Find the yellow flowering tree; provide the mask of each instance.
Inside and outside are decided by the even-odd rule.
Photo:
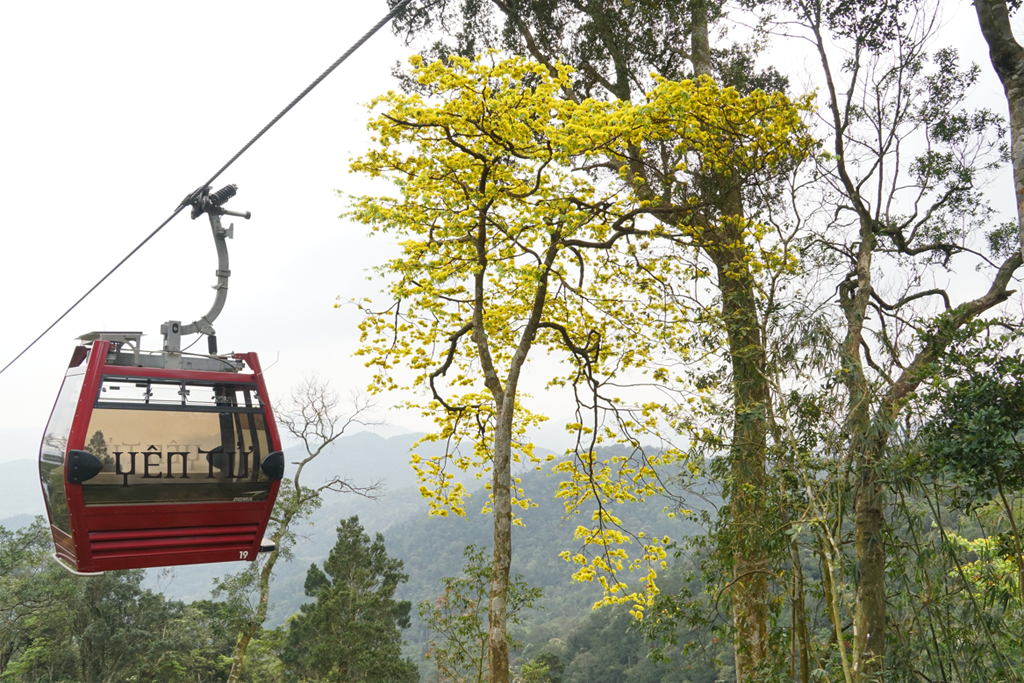
[[[801,128],[798,108],[782,96],[740,95],[706,80],[677,82],[660,79],[645,102],[575,100],[562,97],[571,84],[569,68],[489,55],[474,59],[451,57],[447,63],[411,60],[416,93],[389,93],[373,101],[375,144],[351,169],[391,180],[398,194],[356,198],[349,215],[379,232],[394,233],[401,253],[378,268],[393,304],[382,310],[366,301],[362,353],[377,372],[371,391],[409,390],[415,396],[404,404],[431,416],[438,428],[425,439],[446,441],[446,455],[428,460],[412,457],[433,514],[465,514],[466,494],[451,468],[491,473],[490,498],[484,508],[494,513],[494,548],[489,616],[490,681],[506,680],[509,667],[504,622],[515,508],[533,504],[512,476],[512,463],[538,460],[521,435],[544,417],[530,411],[519,388],[522,370],[534,348],[562,356],[566,370],[549,382],[573,387],[578,403],[576,458],[557,468],[570,475],[558,493],[570,513],[596,506],[589,524],[577,527],[582,552],[565,556],[578,563],[576,578],[601,581],[608,601],[634,601],[638,615],[656,590],[653,573],[666,555],[661,541],[626,532],[611,507],[662,492],[658,470],[683,458],[670,444],[653,454],[641,451],[641,437],[657,437],[678,407],[663,398],[620,401],[609,388],[644,377],[653,386],[669,386],[663,360],[687,354],[681,333],[692,320],[678,288],[709,273],[698,261],[670,257],[671,244],[706,250],[710,242],[747,270],[785,266],[788,256],[762,244],[763,227],[724,206],[709,207],[707,191],[680,198],[689,181],[731,188],[788,167],[813,147]],[[653,184],[637,180],[653,176],[646,149],[676,149],[677,154]],[[598,460],[596,447],[609,440],[629,444],[639,456]],[[629,590],[615,575],[625,568],[646,570],[645,591]],[[625,546],[637,540],[641,551],[630,556]],[[741,281],[743,275],[720,269],[719,275]]]

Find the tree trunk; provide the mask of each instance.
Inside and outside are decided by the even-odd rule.
[[[507,618],[506,605],[512,552],[511,543],[512,512],[511,507],[511,434],[515,402],[513,397],[506,397],[499,412],[495,431],[492,467],[492,484],[494,527],[494,543],[488,617],[489,648],[489,683],[507,683],[509,674],[509,658],[507,638]]]
[[[703,75],[713,77],[711,65],[711,58],[707,0],[693,0],[691,7],[691,59],[695,76]]]
[[[856,457],[857,481],[854,504],[855,530],[854,550],[858,572],[855,599],[853,655],[853,680],[858,683],[879,679],[884,668],[886,616],[885,593],[885,570],[886,556],[883,537],[885,492],[880,482],[879,472],[884,443],[879,436],[879,440],[862,450]]]
[[[734,378],[734,412],[733,443],[730,451],[731,467],[730,502],[732,530],[734,570],[732,594],[732,612],[737,635],[735,643],[737,682],[751,681],[751,672],[764,661],[766,654],[767,616],[767,577],[768,565],[763,527],[766,508],[764,499],[766,435],[765,407],[768,399],[763,366],[757,359],[763,354],[751,289],[728,277],[723,282],[723,308],[729,331],[729,342]]]
[[[793,566],[793,585],[792,609],[794,629],[794,638],[797,645],[800,670],[800,683],[810,683],[810,668],[809,655],[810,649],[805,608],[805,589],[800,552],[797,537],[793,536],[790,542],[790,548]]]
[[[989,47],[991,62],[1003,85],[1010,115],[1012,162],[1018,217],[1020,241],[1024,249],[1024,48],[1015,40],[1010,23],[1007,3],[1003,0],[975,0],[974,4],[982,33]]]
[[[832,542],[828,529],[824,528],[819,531],[817,549],[822,566],[822,584],[827,611],[832,625],[833,636],[839,652],[845,683],[853,683],[852,675],[847,656],[845,642],[842,634],[843,630],[838,592],[835,583],[835,572],[834,553],[836,549]],[[825,525],[828,521],[823,521]]]
[[[851,414],[847,424],[851,440],[852,459],[855,465],[856,481],[854,496],[854,549],[856,572],[855,581],[856,585],[853,626],[854,630],[852,662],[852,675],[854,683],[876,680],[884,669],[886,616],[885,593],[885,571],[886,555],[883,536],[885,491],[879,476],[881,461],[889,433],[888,427],[871,424],[868,406],[870,399],[866,381],[862,374],[851,381]],[[872,429],[883,430],[884,434],[871,434]]]
[[[733,377],[734,416],[730,463],[731,481],[728,488],[733,544],[729,550],[733,558],[732,615],[736,636],[734,644],[737,683],[753,680],[753,673],[766,659],[768,608],[768,563],[764,525],[767,509],[764,498],[766,474],[765,466],[770,392],[766,373],[766,358],[752,276],[746,259],[748,253],[741,230],[727,222],[707,234],[706,252],[715,264],[722,300],[722,319],[727,334]],[[713,77],[709,37],[707,0],[695,0],[691,6],[691,58],[695,75]],[[729,179],[721,178],[722,216],[739,216],[743,215],[743,203],[738,188],[731,188]]]
[[[253,635],[249,629],[246,630],[239,634],[233,654],[231,671],[227,680],[230,683],[238,683],[240,674],[244,661],[244,656],[248,646],[252,639]]]
[[[840,305],[846,319],[846,333],[841,350],[842,372],[849,400],[845,429],[850,438],[848,457],[854,464],[857,478],[854,501],[856,588],[854,611],[854,637],[851,675],[854,683],[871,680],[881,672],[884,663],[885,645],[885,585],[884,580],[885,552],[882,534],[884,493],[879,485],[879,460],[888,437],[888,431],[883,435],[874,434],[871,418],[873,395],[865,374],[861,349],[867,312],[873,290],[872,276],[873,254],[876,243],[871,217],[862,209],[860,224],[860,239],[853,279],[840,285]]]
[[[275,547],[269,554],[266,562],[260,572],[260,599],[253,619],[238,636],[232,658],[232,664],[227,683],[238,683],[241,673],[247,648],[265,621],[269,605],[269,585],[272,573],[280,552],[284,537],[294,516],[292,512],[286,512],[278,529],[271,539]],[[301,466],[295,479],[296,483],[301,472]],[[300,488],[296,485],[297,493]]]
[[[244,662],[244,657],[248,646],[265,621],[269,603],[269,582],[273,567],[277,557],[277,551],[274,551],[268,559],[260,574],[260,599],[254,619],[249,623],[238,636],[233,653],[232,664],[227,683],[238,683]],[[280,539],[275,537],[275,545],[280,548]]]
[[[716,266],[722,299],[722,316],[727,335],[733,375],[734,410],[732,443],[730,449],[730,482],[728,486],[732,547],[728,549],[733,558],[732,615],[736,632],[735,655],[737,682],[752,680],[753,671],[766,659],[767,638],[768,596],[767,580],[768,563],[764,525],[767,518],[765,461],[767,440],[769,388],[765,370],[765,354],[753,284],[740,229],[727,222],[712,235],[707,250]],[[741,215],[738,197],[731,197],[728,215]]]

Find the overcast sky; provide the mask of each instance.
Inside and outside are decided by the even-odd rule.
[[[6,2],[0,9],[0,205],[0,368],[162,221],[185,195],[202,183],[276,113],[387,11],[384,0],[281,3],[219,0],[214,2]],[[337,217],[346,207],[334,190],[357,194],[372,187],[347,171],[347,160],[369,147],[364,102],[392,87],[391,67],[409,53],[385,28],[340,68],[219,179],[217,186],[235,182],[240,191],[228,208],[253,212],[251,221],[235,219],[235,239],[229,242],[232,275],[227,305],[216,326],[221,351],[258,351],[273,395],[282,396],[305,374],[315,372],[329,378],[342,393],[366,386],[368,375],[354,354],[359,313],[352,307],[333,309],[334,300],[374,295],[376,287],[364,269],[384,259],[389,246]],[[160,348],[159,325],[170,318],[188,323],[205,314],[212,302],[216,259],[207,218],[193,221],[184,212],[0,378],[0,430],[43,430],[77,336],[93,330],[143,330],[145,348]],[[948,12],[946,37],[983,66],[985,81],[979,92],[1005,111],[969,3]],[[777,67],[799,74],[803,59],[779,52]],[[413,430],[424,425],[412,416],[383,413],[383,417]],[[35,454],[0,452],[0,461]]]

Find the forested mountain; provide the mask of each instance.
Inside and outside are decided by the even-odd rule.
[[[579,520],[575,517],[564,519],[564,510],[555,497],[557,484],[562,478],[545,471],[527,470],[521,474],[522,486],[539,505],[521,512],[522,526],[513,527],[513,574],[520,574],[529,586],[542,589],[543,596],[538,609],[530,612],[515,635],[535,653],[547,647],[551,638],[563,638],[585,624],[590,624],[591,607],[601,596],[600,587],[593,583],[573,583],[570,577],[574,567],[558,556],[563,551],[576,552],[580,543],[573,537]],[[478,503],[471,503],[466,517],[431,517],[419,514],[389,528],[384,535],[390,554],[405,561],[410,580],[399,593],[414,603],[434,599],[438,594],[442,576],[458,576],[464,564],[463,551],[468,543],[488,548],[492,541],[491,519],[474,508]],[[660,501],[653,501],[650,505],[625,507],[621,512],[624,523],[642,533],[679,539],[698,532],[700,526],[684,515],[669,520]],[[414,619],[412,629],[405,635],[412,653],[422,656],[428,633],[421,620]],[[616,628],[621,627],[615,638],[625,638],[625,627],[632,618],[621,609]],[[480,487],[471,500],[483,501],[485,491]],[[605,610],[595,621],[603,624],[611,610]],[[622,578],[635,585],[638,578],[627,574]],[[588,518],[591,510],[582,510],[579,517]],[[704,502],[694,497],[694,505]]]
[[[294,560],[278,565],[271,591],[273,606],[267,628],[279,627],[309,599],[302,588],[310,565],[323,563],[336,539],[335,529],[340,521],[356,515],[369,534],[384,530],[388,555],[402,561],[409,580],[399,586],[395,598],[412,602],[412,626],[402,633],[405,653],[421,668],[422,680],[432,680],[432,665],[424,658],[431,633],[416,611],[418,603],[433,601],[441,592],[441,577],[461,575],[464,549],[471,543],[486,548],[491,542],[490,519],[478,509],[487,496],[481,484],[473,487],[467,517],[430,517],[408,471],[408,454],[417,434],[385,439],[366,432],[340,438],[307,475],[312,480],[332,476],[336,467],[354,482],[386,481],[376,500],[351,495],[331,497],[309,520],[294,550]],[[626,669],[634,669],[634,680],[660,681],[665,668],[647,661],[648,648],[639,632],[626,632],[633,619],[625,609],[607,609],[594,613],[591,608],[602,592],[595,584],[571,582],[572,567],[558,556],[563,550],[575,551],[576,518],[564,519],[564,510],[554,496],[561,477],[550,473],[550,463],[541,471],[529,468],[519,473],[523,487],[539,504],[523,511],[514,536],[516,552],[513,570],[544,595],[513,632],[524,648],[512,652],[517,666],[545,651],[566,660],[568,680],[618,681]],[[49,601],[48,591],[81,591],[96,582],[97,600],[104,591],[114,591],[126,605],[117,609],[150,611],[148,626],[128,622],[131,629],[167,628],[220,633],[207,647],[221,649],[221,655],[200,654],[193,649],[168,652],[166,663],[150,668],[153,676],[177,667],[194,673],[206,665],[202,680],[219,680],[230,643],[232,607],[211,597],[212,579],[237,571],[236,564],[192,566],[146,572],[111,573],[104,579],[74,579],[46,557],[49,553],[46,535],[32,535],[34,546],[16,535],[31,532],[28,526],[4,539],[7,553],[26,552],[37,546],[41,564],[33,573],[42,583],[36,598]],[[658,500],[647,506],[633,506],[624,510],[624,522],[646,533],[681,538],[700,530],[693,518],[680,515],[671,520]],[[25,638],[25,620],[16,618],[0,629],[0,644],[6,636],[16,676],[37,676],[41,665],[57,673],[65,666],[100,667],[107,665],[73,657],[63,664],[38,659],[44,651],[36,651],[29,660],[18,638]],[[18,599],[30,584],[6,583],[5,599]],[[28,562],[27,556],[8,557],[9,580],[19,576],[18,562]],[[150,651],[136,648],[133,667]],[[54,634],[38,644],[53,642]],[[185,647],[187,638],[172,647]],[[403,488],[393,487],[392,482],[405,483]]]
[[[426,514],[426,506],[414,485],[415,477],[409,465],[409,451],[420,435],[413,434],[384,438],[369,432],[360,432],[337,439],[304,470],[303,481],[306,486],[315,486],[339,474],[357,487],[380,486],[366,498],[353,494],[324,495],[323,505],[295,530],[300,538],[294,549],[294,560],[278,566],[274,575],[271,612],[267,626],[276,626],[296,611],[304,599],[302,584],[310,563],[323,561],[335,541],[335,528],[340,520],[357,514],[368,533],[388,530],[395,525]],[[184,600],[209,599],[213,577],[241,570],[246,563],[238,563],[178,567],[157,579],[158,572],[149,572],[148,586],[159,585],[168,596]],[[297,447],[286,450],[286,477],[293,475],[300,453]],[[426,455],[438,450],[435,444],[426,444],[417,450]]]
[[[487,494],[482,484],[471,477],[465,482],[472,493],[466,517],[430,517],[409,468],[409,452],[419,435],[396,436],[386,439],[364,432],[340,438],[303,474],[312,483],[335,475],[335,467],[357,485],[382,480],[383,488],[375,500],[352,495],[327,496],[324,503],[299,530],[301,538],[294,548],[294,559],[277,566],[272,584],[270,614],[266,627],[279,626],[307,600],[302,588],[309,564],[323,561],[334,544],[335,528],[340,520],[356,515],[368,533],[383,532],[389,554],[404,561],[409,581],[398,588],[397,596],[415,603],[437,597],[442,576],[456,576],[463,567],[463,549],[470,544],[488,547],[492,541],[489,516],[479,513]],[[553,633],[562,633],[588,614],[601,593],[595,584],[575,584],[571,580],[572,567],[558,556],[560,552],[579,547],[573,536],[578,520],[564,518],[564,509],[554,496],[560,476],[551,474],[549,463],[542,472],[526,467],[520,474],[524,488],[539,506],[522,511],[523,526],[515,528],[513,539],[516,551],[513,571],[522,574],[530,585],[544,589],[543,608],[531,619]],[[172,575],[151,571],[146,586],[159,587],[169,597],[185,601],[210,599],[211,578],[238,570],[242,563],[174,568]],[[646,534],[679,538],[699,531],[694,519],[681,515],[669,520],[664,511],[664,502],[655,501],[649,506],[630,506],[623,508],[624,522]],[[427,632],[414,611],[412,629],[404,634],[413,655],[423,656]],[[694,496],[691,508],[697,513],[708,504]],[[423,455],[431,452],[430,445],[416,450]]]

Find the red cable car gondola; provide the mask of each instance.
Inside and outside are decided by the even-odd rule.
[[[141,333],[90,333],[75,350],[44,435],[40,452],[40,476],[58,561],[76,573],[252,559],[268,548],[262,540],[284,471],[284,457],[256,353],[218,356],[211,323],[223,307],[227,289],[227,253],[224,241],[232,232],[221,228],[220,214],[238,215],[219,206],[234,194],[234,185],[211,195],[202,190],[193,201],[193,218],[208,212],[219,256],[218,291],[214,306],[204,318],[186,327],[174,320],[163,325],[164,351],[140,352]],[[210,335],[210,355],[185,354],[180,351],[180,336],[197,332]]]

